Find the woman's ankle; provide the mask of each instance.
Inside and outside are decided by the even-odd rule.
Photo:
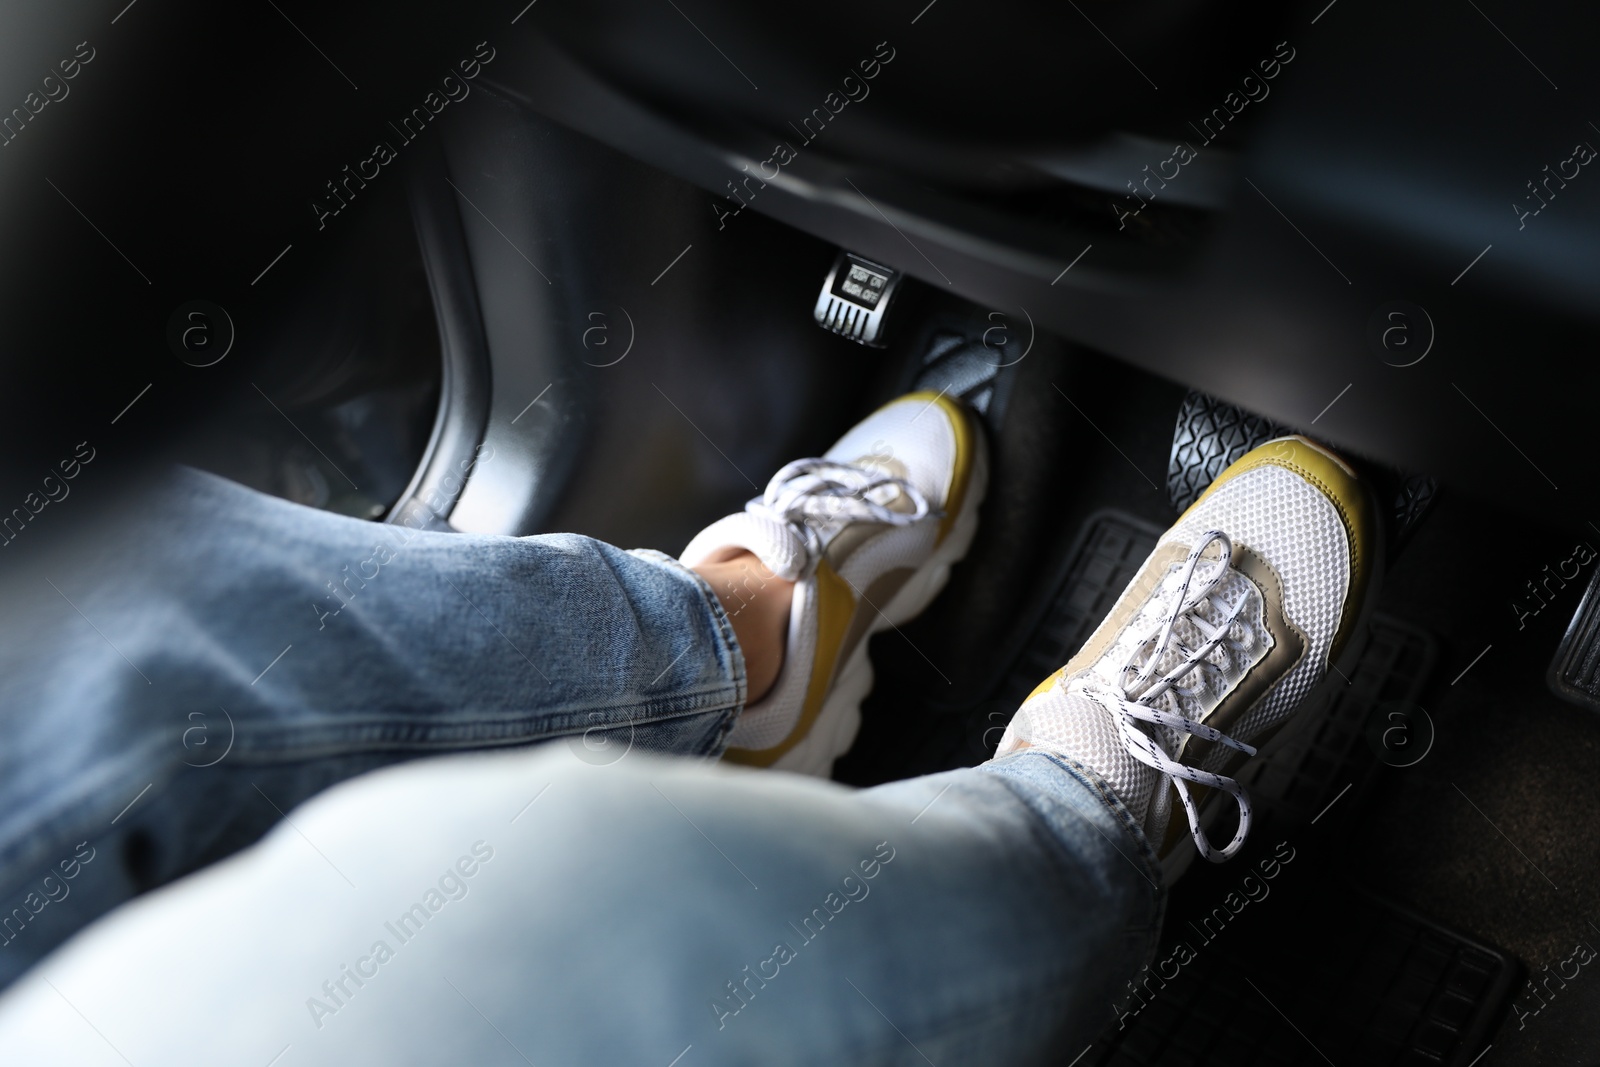
[[[794,583],[778,578],[750,551],[730,548],[725,556],[700,563],[692,568],[708,582],[728,616],[745,661],[748,694],[747,705],[756,703],[769,691],[777,678],[784,660]]]

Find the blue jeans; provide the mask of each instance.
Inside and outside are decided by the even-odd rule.
[[[1163,900],[1158,865],[1131,815],[1091,772],[1040,752],[867,790],[714,764],[745,695],[744,665],[728,619],[700,578],[658,552],[625,552],[580,536],[496,538],[377,526],[289,505],[206,475],[183,470],[97,524],[97,535],[48,547],[4,583],[14,620],[0,654],[5,700],[0,735],[0,978],[14,983],[0,1002],[0,1048],[28,1063],[252,1063],[376,1062],[703,1063],[1029,1063],[1072,1057],[1111,1017],[1113,1000],[1156,944]],[[75,930],[134,896],[235,852],[266,833],[260,845],[122,909],[23,976]]]

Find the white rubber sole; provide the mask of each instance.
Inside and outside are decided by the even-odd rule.
[[[861,726],[861,705],[872,689],[875,678],[868,651],[872,636],[891,628],[903,625],[921,614],[948,583],[951,568],[965,558],[977,531],[979,510],[987,491],[989,474],[987,444],[980,426],[973,436],[976,454],[970,483],[959,513],[947,538],[886,605],[882,606],[844,665],[839,669],[821,710],[808,735],[771,765],[775,769],[821,777],[831,777],[834,761],[852,746]]]

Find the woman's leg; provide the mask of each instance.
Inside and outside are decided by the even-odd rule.
[[[423,754],[518,745],[562,736],[561,757],[579,766],[612,762],[629,750],[718,755],[745,698],[744,663],[727,614],[696,575],[658,553],[629,553],[581,536],[483,537],[361,522],[290,504],[192,470],[176,470],[80,535],[8,569],[0,593],[13,618],[0,665],[0,986],[108,908],[251,842],[307,796],[362,771]]]
[[[1070,1061],[1111,1017],[1113,1002],[1156,942],[1162,899],[1156,862],[1133,817],[1096,776],[1044,752],[858,792],[811,779],[633,754],[609,766],[585,766],[555,744],[531,752],[460,756],[399,766],[341,785],[297,810],[258,847],[112,915],[18,983],[0,1003],[0,1047],[29,1064],[271,1064],[432,1063],[705,1065],[712,1064],[1021,1064]]]
[[[634,750],[737,758],[824,775],[851,740],[871,674],[865,651],[870,634],[913,617],[935,594],[972,539],[984,480],[983,442],[971,415],[944,395],[914,394],[893,400],[850,430],[824,457],[786,465],[752,506],[703,530],[683,555],[702,575],[657,553],[629,553],[581,536],[483,537],[374,525],[295,506],[194,471],[179,471],[98,517],[90,533],[0,574],[0,601],[30,624],[0,649],[0,986],[88,920],[130,897],[228,854],[261,834],[291,807],[334,782],[415,755],[519,745],[561,736],[575,765],[605,765]]]

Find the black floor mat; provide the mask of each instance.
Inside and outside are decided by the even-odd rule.
[[[1306,716],[1306,729],[1286,739],[1281,748],[1247,766],[1241,777],[1268,821],[1290,826],[1309,823],[1338,800],[1353,808],[1361,804],[1382,765],[1403,766],[1424,758],[1432,740],[1432,726],[1417,703],[1438,659],[1438,644],[1427,632],[1400,619],[1379,613],[1371,620],[1367,644],[1345,685],[1332,684],[1315,694],[1299,714]]]
[[[1151,970],[1142,973],[1084,1063],[1098,1067],[1169,1064],[1239,1067],[1328,1061],[1364,1065],[1466,1065],[1479,1054],[1503,1015],[1520,967],[1512,957],[1347,881],[1348,855],[1361,847],[1348,833],[1381,771],[1426,757],[1432,730],[1416,711],[1439,654],[1428,632],[1388,615],[1373,618],[1370,638],[1346,684],[1336,675],[1303,709],[1305,728],[1248,768],[1244,777],[1258,810],[1249,848],[1231,864],[1215,867],[1198,865],[1172,891],[1163,945]],[[1213,839],[1224,840],[1233,828],[1224,820],[1212,829]]]
[[[1192,1067],[1262,1067],[1326,1062],[1374,1067],[1441,1065],[1465,1067],[1481,1052],[1515,981],[1516,965],[1509,957],[1386,902],[1356,891],[1303,860],[1301,866],[1280,863],[1274,880],[1233,872],[1234,882],[1252,887],[1217,898],[1209,912],[1175,909],[1153,971],[1143,972],[1116,1007],[1119,1017],[1082,1060],[1083,1067],[1148,1067],[1183,1064]],[[1295,936],[1281,937],[1285,913],[1299,916]]]
[[[1437,736],[1432,752],[1412,769],[1384,769],[1360,826],[1361,848],[1355,874],[1361,882],[1516,954],[1539,986],[1521,985],[1489,1052],[1477,1067],[1600,1064],[1600,970],[1564,965],[1579,948],[1600,950],[1600,793],[1593,784],[1600,759],[1600,715],[1557,699],[1545,686],[1545,671],[1582,594],[1587,573],[1547,597],[1548,603],[1530,617],[1527,583],[1572,554],[1575,542],[1600,543],[1579,514],[1549,516],[1549,526],[1514,517],[1452,492],[1442,496],[1405,555],[1390,571],[1381,604],[1423,624],[1441,639],[1440,669],[1420,700],[1434,720]],[[1515,529],[1519,551],[1505,565],[1484,569],[1486,532]]]

